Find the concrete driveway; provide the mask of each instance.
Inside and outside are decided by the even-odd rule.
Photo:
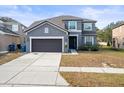
[[[61,53],[28,53],[30,54],[25,54],[25,55],[18,58],[10,62],[0,66],[0,86],[41,86],[45,85],[50,86],[57,86],[55,85],[62,86],[68,86],[68,84],[61,76],[58,71],[59,71],[59,66],[61,58]]]

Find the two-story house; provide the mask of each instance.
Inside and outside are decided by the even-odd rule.
[[[122,24],[121,24],[113,28],[112,33],[112,44],[113,48],[123,48],[124,50],[124,23]]]
[[[0,53],[8,52],[8,45],[12,44],[12,43],[16,44],[20,44],[20,41],[19,34],[16,33],[4,27],[0,27]]]
[[[23,44],[25,41],[25,33],[23,32],[26,27],[27,26],[25,26],[17,21],[11,18],[7,17],[0,17],[0,52],[7,52],[8,50],[8,45],[12,44],[13,43],[17,45],[18,44]]]
[[[0,26],[3,26],[8,29],[18,34],[19,34],[20,38],[20,43],[26,42],[25,41],[25,36],[24,29],[28,28],[27,27],[21,23],[11,18],[7,17],[0,17]]]
[[[96,21],[95,20],[80,18],[80,17],[65,15],[61,15],[63,16],[59,16],[51,18],[50,18],[43,20],[37,21],[31,24],[25,31],[27,38],[26,42],[27,52],[67,52],[71,49],[76,49],[78,50],[81,46],[88,45],[95,45],[96,43],[96,29],[95,25]]]

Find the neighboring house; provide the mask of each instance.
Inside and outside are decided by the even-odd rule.
[[[0,53],[6,51],[8,51],[8,45],[13,44],[11,43],[19,44],[20,43],[20,39],[18,34],[4,27],[1,27],[0,25]]]
[[[14,32],[18,33],[20,36],[20,43],[24,43],[25,41],[25,36],[24,29],[28,28],[19,22],[11,18],[7,17],[0,17],[0,26],[3,26],[9,29]]]
[[[64,16],[60,16],[47,19],[39,21],[34,22],[34,23],[25,30],[26,36],[27,34],[27,39],[26,44],[27,52],[68,52],[70,48],[71,49],[78,49],[83,46],[86,45],[95,45],[96,43],[96,29],[95,25],[96,21],[94,20],[86,19],[78,17],[66,15],[62,15]]]
[[[124,48],[124,24],[122,24],[118,26],[114,28],[113,27],[112,34],[112,46],[115,48]]]

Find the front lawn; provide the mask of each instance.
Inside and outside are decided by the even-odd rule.
[[[22,53],[16,52],[12,52],[14,53],[8,53],[0,56],[0,65],[4,64],[19,57],[22,56]]]
[[[86,87],[106,87],[104,86],[109,87],[124,87],[124,74],[110,74],[96,73],[81,73],[67,72],[60,72],[60,73],[63,77],[63,79],[64,77],[69,84],[70,82],[70,86]]]
[[[64,66],[68,67],[72,66],[70,67],[102,67],[106,66],[113,67],[119,67],[123,68],[124,66],[124,51],[119,51],[108,49],[102,49],[98,51],[78,51],[78,55],[62,55],[61,63],[60,66]]]

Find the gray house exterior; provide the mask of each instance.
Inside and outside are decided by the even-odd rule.
[[[95,20],[87,19],[82,18],[68,15],[61,15],[63,16],[59,16],[43,20],[34,22],[34,23],[29,26],[25,31],[27,37],[26,40],[26,48],[27,52],[67,52],[71,49],[77,49],[77,51],[81,47],[85,45],[95,45],[96,43],[96,29],[95,25],[96,21]]]

